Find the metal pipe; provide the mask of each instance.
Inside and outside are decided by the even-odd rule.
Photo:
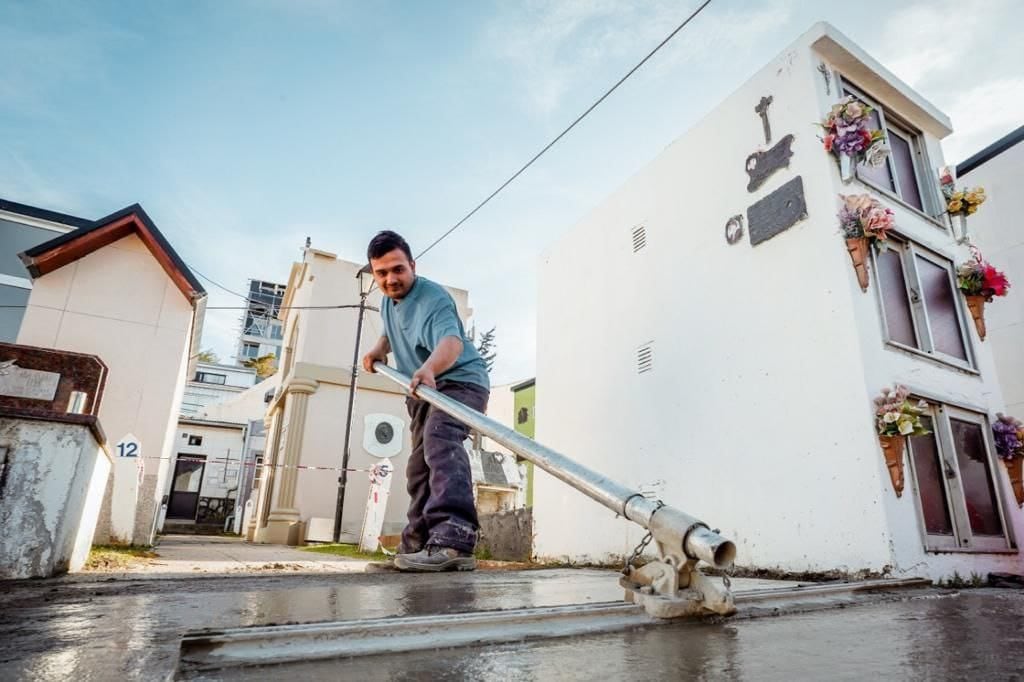
[[[471,428],[490,438],[616,513],[648,529],[657,541],[669,547],[681,550],[691,559],[701,559],[716,567],[725,568],[730,567],[735,556],[735,548],[732,542],[720,536],[701,521],[659,501],[647,499],[640,492],[630,489],[503,425],[431,388],[420,385],[414,393],[409,391],[410,378],[381,362],[375,362],[374,367],[377,372],[400,385],[409,393],[450,415]]]

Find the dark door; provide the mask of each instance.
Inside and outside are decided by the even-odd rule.
[[[179,459],[176,463],[173,480],[173,484],[168,505],[167,518],[176,519],[195,519],[205,465],[204,456],[189,455],[187,460]]]

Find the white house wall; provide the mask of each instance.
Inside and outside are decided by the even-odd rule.
[[[849,308],[848,264],[836,233],[833,180],[811,124],[820,117],[815,95],[816,64],[807,47],[788,49],[611,196],[542,257],[538,325],[537,411],[559,418],[538,420],[537,439],[630,486],[658,491],[663,499],[719,528],[737,543],[740,563],[797,569],[882,567],[887,558],[884,546],[872,541],[884,531],[885,517],[876,503],[880,473],[861,461],[876,454],[871,432],[855,421],[829,419],[819,411],[824,402],[833,414],[866,414],[864,381],[857,351],[842,353],[858,335]],[[630,551],[643,532],[542,472],[535,473],[536,553],[602,558]],[[723,236],[727,220],[797,175],[802,176],[810,218],[755,248],[745,239],[730,247]],[[764,95],[773,95],[770,117],[774,140],[795,134],[791,167],[775,174],[757,192],[747,193],[746,156],[765,147],[761,121],[752,109]],[[637,348],[649,343],[653,349],[653,371],[637,374]],[[647,247],[633,254],[631,231],[641,224],[647,229]],[[857,524],[844,521],[856,509]]]
[[[268,392],[273,393],[279,388],[280,374],[275,374],[261,382],[239,393],[235,394],[228,400],[206,406],[197,416],[204,419],[234,422],[246,422],[252,420],[262,420],[266,414],[268,405],[266,396]]]
[[[995,384],[883,348],[876,288],[861,293],[837,225],[838,194],[865,190],[841,184],[835,162],[822,151],[815,124],[838,98],[834,78],[827,86],[818,68],[823,58],[809,47],[822,33],[819,25],[774,60],[592,212],[542,256],[539,275],[537,411],[556,418],[538,420],[536,439],[631,487],[644,489],[704,520],[738,544],[738,564],[792,570],[909,570],[942,572],[945,559],[931,554],[923,570],[924,555],[910,483],[901,500],[895,499],[874,430],[871,399],[882,387],[897,381],[927,387],[994,409],[1001,401]],[[535,475],[536,553],[541,556],[605,559],[631,551],[643,532],[540,470]],[[723,237],[727,220],[796,176],[802,177],[808,218],[754,248],[746,237],[731,247]],[[765,147],[761,121],[753,109],[768,94],[772,142],[794,134],[792,162],[752,193],[747,191],[746,156]],[[948,252],[950,237],[941,228],[898,207],[899,226]],[[1005,567],[1004,557],[968,555],[963,565]],[[653,350],[652,371],[637,372],[637,350],[648,344]],[[632,229],[645,226],[647,247],[633,253]],[[991,360],[982,348],[978,353],[982,376],[991,376]],[[932,138],[928,152],[938,160],[938,142]]]
[[[1024,420],[1024,351],[1024,282],[1024,231],[1021,219],[1024,211],[1024,142],[1018,144],[990,159],[962,177],[961,184],[973,187],[980,185],[986,189],[988,200],[968,221],[968,229],[987,260],[1005,272],[1013,286],[1008,297],[995,299],[986,308],[985,315],[988,334],[985,344],[989,346],[995,359],[1007,411]]]
[[[871,285],[865,294],[856,284],[854,272],[845,249],[832,247],[830,254],[834,267],[846,273],[851,304],[863,359],[864,380],[870,400],[884,387],[902,384],[943,403],[971,406],[992,418],[1004,408],[991,344],[980,342],[966,307],[961,299],[961,322],[967,332],[969,349],[975,360],[975,372],[966,372],[886,344],[880,295],[875,270],[871,269]],[[964,574],[1020,570],[1019,556],[981,553],[926,553],[918,513],[918,499],[910,466],[905,469],[906,485],[902,496],[897,499],[877,443],[857,447],[857,457],[873,463],[881,483],[878,498],[886,515],[888,528],[884,536],[890,555],[886,565],[895,573],[912,573],[938,579],[951,576],[954,571]],[[966,246],[958,245],[946,219],[930,219],[900,201],[882,196],[883,203],[894,210],[897,228],[905,236],[950,260],[955,266],[969,259],[970,253]],[[993,461],[992,471],[1019,548],[1024,538],[1024,518],[1015,504],[1003,465]],[[945,163],[940,141],[926,132],[923,137],[932,187],[924,190],[937,192],[937,169]],[[845,186],[834,171],[830,175],[834,188],[832,194],[879,193],[857,179]],[[817,97],[823,115],[831,105],[822,80],[816,79]],[[883,100],[882,106],[925,129],[925,125],[912,120],[913,112]],[[864,430],[874,435],[870,412],[864,410]],[[866,78],[855,79],[862,85]]]
[[[110,368],[99,416],[112,447],[129,433],[138,438],[146,465],[142,488],[146,506],[141,503],[134,524],[134,537],[121,539],[143,544],[151,543],[157,505],[167,474],[169,448],[184,386],[193,311],[190,303],[175,286],[141,241],[133,234],[35,280],[17,343],[95,354]],[[115,477],[123,469],[115,466]]]
[[[516,384],[506,384],[498,386],[492,386],[488,401],[487,416],[505,426],[511,429],[515,429],[514,400],[515,396],[510,388]],[[484,450],[506,453],[512,453],[507,448],[485,437],[484,444]]]
[[[175,436],[171,449],[171,474],[164,485],[163,494],[170,495],[173,484],[173,466],[179,457],[186,458],[200,456],[205,457],[205,462],[199,497],[237,499],[237,492],[244,441],[244,429],[240,426],[236,428],[181,423],[176,425]],[[202,445],[189,445],[189,436],[202,436]]]
[[[385,534],[398,533],[404,527],[409,498],[405,488],[405,471],[410,450],[409,423],[404,397],[398,394],[361,389],[357,391],[352,423],[349,467],[360,471],[350,471],[347,478],[345,507],[343,513],[343,533],[355,535],[360,533],[369,490],[369,476],[367,470],[380,460],[367,454],[362,446],[364,434],[364,415],[382,413],[400,417],[406,425],[401,453],[391,459],[396,471],[390,492],[383,530]],[[342,460],[348,392],[347,386],[321,383],[318,389],[309,399],[301,458],[302,466],[339,467]],[[298,471],[295,504],[304,522],[312,518],[335,518],[339,471],[307,470]]]

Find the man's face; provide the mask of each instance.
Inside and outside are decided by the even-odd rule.
[[[370,264],[376,284],[381,290],[383,294],[395,300],[403,299],[411,288],[415,279],[415,262],[410,260],[402,250],[397,248],[380,257],[371,259]]]

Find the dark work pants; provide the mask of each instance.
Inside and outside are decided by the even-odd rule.
[[[479,526],[473,495],[473,484],[469,457],[464,445],[470,429],[459,421],[419,399],[407,398],[406,403],[411,420],[412,448],[407,467],[407,489],[411,499],[408,514],[408,523],[402,534],[403,551],[414,552],[428,546],[447,547],[466,552],[474,551]],[[450,381],[438,381],[439,392],[480,412],[485,412],[489,394],[488,390],[474,384]]]

